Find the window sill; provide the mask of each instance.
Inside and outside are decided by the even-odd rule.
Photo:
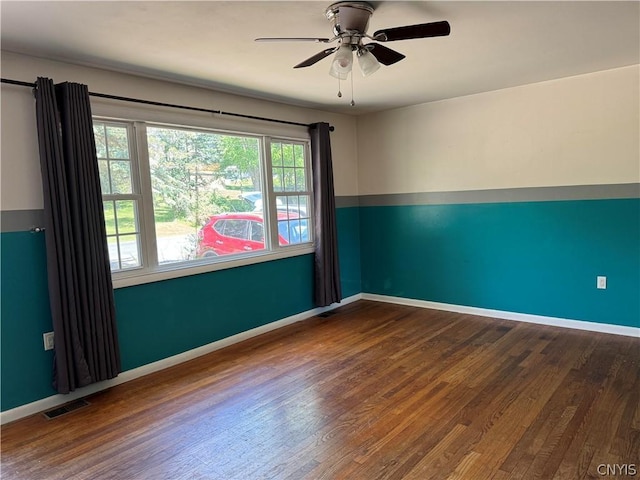
[[[314,247],[311,243],[303,246],[286,248],[275,251],[260,253],[221,260],[205,260],[194,262],[159,266],[152,271],[148,270],[143,271],[135,270],[113,274],[112,281],[114,289],[127,287],[172,279],[233,268],[314,253]]]

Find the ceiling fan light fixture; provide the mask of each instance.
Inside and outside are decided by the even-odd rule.
[[[357,54],[359,65],[363,76],[368,76],[376,72],[380,68],[380,64],[373,54],[366,48],[360,48]]]
[[[353,54],[351,46],[347,44],[342,44],[337,51],[332,61],[331,67],[329,72],[331,76],[339,79],[344,80],[348,77],[349,72],[351,72],[353,63]]]

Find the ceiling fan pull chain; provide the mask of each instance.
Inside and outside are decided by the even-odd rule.
[[[342,97],[341,86],[341,82],[339,77],[338,79],[338,90],[337,97],[340,98]]]
[[[354,97],[353,78],[353,70],[350,74],[351,82],[351,100],[350,104],[353,108],[355,105]]]

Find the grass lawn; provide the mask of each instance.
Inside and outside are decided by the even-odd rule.
[[[163,237],[165,236],[195,234],[198,231],[199,227],[193,226],[188,222],[181,220],[175,220],[168,222],[156,222],[155,228],[157,237]]]
[[[118,234],[135,233],[136,225],[134,207],[134,200],[119,200],[117,201],[104,201],[105,227],[108,235],[116,235],[116,217],[115,213],[117,210]],[[176,235],[196,234],[201,225],[195,225],[184,219],[179,219],[175,217],[174,213],[168,205],[159,202],[154,205],[154,212],[156,236],[161,237]],[[222,211],[246,211],[249,207],[245,200],[238,199],[239,195],[236,189],[241,191],[241,187],[227,187],[226,189],[218,191],[218,206],[211,214],[222,208]],[[116,239],[112,236],[108,238],[110,243],[114,243]]]
[[[156,231],[157,237],[176,235],[185,235],[197,232],[199,227],[193,225],[185,220],[173,218],[168,208],[159,207],[155,209]],[[134,203],[131,201],[117,201],[118,234],[135,233],[135,226]],[[114,206],[113,202],[105,202],[104,206],[105,224],[107,235],[115,235],[116,231],[116,219],[114,213]],[[109,237],[109,242],[112,243],[116,241],[115,237]]]

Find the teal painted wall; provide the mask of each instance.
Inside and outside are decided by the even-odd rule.
[[[360,236],[360,211],[358,207],[345,207],[336,209],[336,219],[338,233],[339,237],[338,248],[341,278],[342,292],[344,298],[361,293],[362,291],[361,273]]]
[[[303,280],[313,278],[313,258],[310,254],[291,258],[135,286],[115,290],[115,299],[123,370],[129,370],[212,342],[313,308],[313,298],[310,283]]]
[[[364,207],[360,208],[362,283],[363,292],[499,310],[628,326],[640,327],[640,199],[553,201],[546,202]],[[597,275],[608,276],[608,289],[596,290]]]
[[[25,232],[2,233],[0,240],[0,266],[1,270],[0,285],[0,405],[4,410],[47,397],[55,393],[51,385],[53,353],[49,351],[44,351],[42,334],[52,330],[47,285],[44,235]]]
[[[640,199],[484,204],[365,207],[338,208],[337,215],[343,296],[364,292],[564,318],[640,327]],[[312,308],[313,255],[307,255],[115,290],[116,307],[124,370],[129,370]],[[42,333],[51,330],[46,281],[46,266],[43,235],[20,232],[1,234],[0,245],[2,275],[0,284],[1,346],[1,405],[3,411],[54,395],[51,385],[52,353],[43,351]],[[595,289],[597,275],[608,276],[608,290]]]
[[[304,255],[274,261],[119,289],[114,292],[123,370],[129,370],[313,308],[313,255]],[[0,399],[2,412],[56,394],[51,385],[53,353],[43,351],[42,333],[52,330],[48,300],[44,235],[25,232],[2,233],[0,237],[1,264],[0,297],[1,332]],[[357,208],[340,208],[337,213],[343,296],[350,296],[360,292],[359,212]]]

